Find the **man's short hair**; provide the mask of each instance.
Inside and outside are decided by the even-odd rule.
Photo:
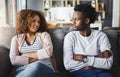
[[[89,18],[90,19],[90,23],[94,23],[94,21],[95,21],[97,16],[97,12],[95,11],[95,7],[94,9],[91,5],[85,4],[79,4],[81,5],[77,5],[74,7],[74,11],[77,11],[82,12],[85,18]]]

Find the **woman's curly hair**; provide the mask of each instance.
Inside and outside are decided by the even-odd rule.
[[[96,21],[97,16],[97,12],[95,11],[95,7],[94,9],[91,5],[85,4],[79,4],[81,5],[76,5],[74,9],[74,11],[77,11],[82,12],[85,18],[89,18],[90,19],[90,23],[94,23],[95,19]]]
[[[31,23],[34,16],[38,15],[40,18],[40,26],[38,31],[36,32],[43,32],[47,30],[47,23],[43,14],[41,11],[37,11],[28,9],[24,9],[22,10],[17,14],[16,25],[16,31],[19,35],[20,34],[28,32],[28,27]]]

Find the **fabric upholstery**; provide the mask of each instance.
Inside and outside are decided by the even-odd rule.
[[[62,77],[64,76],[65,77],[69,76],[68,75],[68,73],[65,69],[63,63],[63,44],[65,33],[63,30],[64,29],[59,28],[57,29],[49,29],[48,32],[48,34],[49,32],[52,40],[53,46],[53,52],[57,65],[56,63],[58,71],[59,73],[58,72],[59,75],[57,76]]]
[[[9,49],[8,49],[4,47],[0,46],[0,71],[1,69],[0,73],[0,77],[8,77],[8,76],[10,73],[12,69],[12,66],[10,62],[9,55]]]
[[[12,37],[16,34],[15,29],[14,27],[0,27],[0,69],[3,71],[0,71],[0,77],[8,77],[9,73],[10,73],[12,68],[13,68],[10,62],[9,57],[9,51],[11,40]],[[65,70],[63,63],[63,44],[65,35],[67,32],[61,28],[54,28],[52,29],[48,29],[49,34],[50,33],[53,44],[53,51],[56,62],[57,68],[58,70],[57,77],[69,77],[69,75],[68,71]],[[111,71],[110,69],[110,73],[114,76],[112,77],[120,77],[120,30],[101,30],[106,33],[110,41],[112,47],[113,55],[114,62]]]
[[[118,53],[119,52],[118,49],[119,48],[118,45],[119,47],[118,43],[119,45],[118,40],[119,42],[117,34],[114,30],[105,30],[107,31],[102,31],[106,33],[108,37],[111,44],[111,49],[113,53],[113,59],[114,63],[113,61],[113,66],[119,66]]]
[[[120,63],[119,58],[120,60],[119,55],[120,41],[119,43],[120,40],[120,39],[119,39],[117,31],[113,30],[104,30],[103,33],[104,31],[107,35],[110,41],[111,45],[111,49],[113,53],[113,65],[110,71],[110,72],[113,76],[114,77],[120,77],[119,74],[120,67]]]

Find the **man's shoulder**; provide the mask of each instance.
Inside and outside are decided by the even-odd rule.
[[[77,31],[72,31],[68,33],[67,33],[65,37],[72,36],[76,35],[77,33]]]
[[[95,35],[107,35],[105,33],[99,30],[92,30]]]

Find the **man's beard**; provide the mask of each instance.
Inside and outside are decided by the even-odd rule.
[[[84,23],[81,24],[81,25],[74,28],[76,31],[83,31],[87,29],[89,27]]]

